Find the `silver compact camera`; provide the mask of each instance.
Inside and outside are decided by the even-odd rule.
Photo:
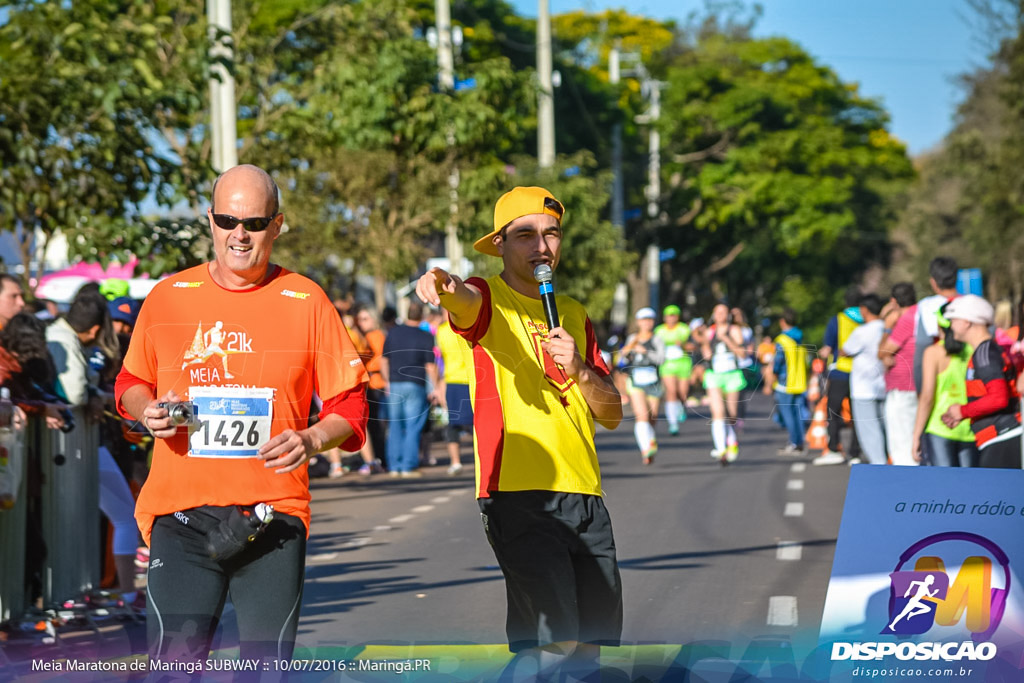
[[[197,424],[193,402],[188,401],[181,402],[165,402],[157,403],[158,407],[166,409],[172,425],[175,426],[194,426]]]

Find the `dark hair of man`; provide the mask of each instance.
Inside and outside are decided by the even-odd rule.
[[[859,305],[865,308],[875,316],[879,315],[883,307],[883,300],[876,294],[870,293],[862,296],[859,302]]]
[[[913,305],[917,300],[915,288],[912,283],[906,282],[902,282],[894,285],[891,291],[891,295],[901,307],[908,307]]]
[[[92,281],[82,284],[75,294],[76,299],[85,295],[90,295],[94,294],[102,296],[100,293],[100,283],[95,281]]]
[[[844,303],[847,308],[858,306],[863,295],[858,285],[851,285],[846,290],[844,294]]]
[[[406,319],[410,321],[421,321],[423,318],[423,305],[416,301],[412,301],[409,305]]]
[[[394,323],[397,319],[397,312],[395,308],[391,306],[387,306],[382,309],[380,317],[383,324],[389,324]]]
[[[790,327],[795,327],[797,319],[795,311],[791,308],[786,308],[783,312],[781,317],[784,322]]]
[[[71,308],[65,318],[76,332],[83,332],[89,329],[94,325],[99,325],[100,329],[94,342],[95,346],[99,348],[105,357],[110,360],[118,359],[121,355],[121,348],[118,336],[114,331],[112,321],[109,314],[108,301],[100,292],[85,285],[79,290],[72,302]],[[79,324],[83,325],[82,329],[77,328],[70,318],[71,312],[75,310],[76,305],[80,305]]]
[[[45,337],[45,323],[28,312],[21,312],[12,317],[0,331],[0,345],[21,361],[41,357],[47,357],[49,354]]]
[[[9,282],[15,285],[20,290],[22,287],[22,281],[16,276],[9,273],[0,273],[0,289],[2,289],[5,282]]]
[[[65,318],[69,325],[77,332],[84,332],[97,325],[102,328],[109,314],[105,299],[101,296],[80,295],[73,301]]]
[[[947,290],[955,288],[957,279],[958,269],[958,264],[954,259],[947,257],[936,257],[930,262],[929,269],[929,274],[939,289]]]
[[[10,319],[0,331],[0,345],[16,358],[24,371],[40,386],[48,387],[56,375],[45,337],[46,323],[28,312],[21,312]]]
[[[272,200],[270,216],[275,216],[279,213],[280,205],[280,192],[278,186],[271,176],[262,169],[256,167],[252,167],[261,173],[269,183],[269,187],[272,188]],[[211,192],[211,207],[215,196],[218,183],[223,174],[215,179]]]

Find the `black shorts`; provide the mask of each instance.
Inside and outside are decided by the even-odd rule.
[[[1017,436],[1003,441],[988,444],[980,450],[979,466],[985,468],[998,468],[1021,469],[1021,437]]]
[[[147,588],[147,630],[150,659],[185,661],[206,660],[228,594],[236,611],[242,659],[290,659],[294,648],[305,569],[306,529],[301,519],[275,511],[274,518],[262,535],[237,556],[222,562],[211,559],[205,549],[206,535],[169,515],[157,517],[152,531]]]
[[[551,643],[571,641],[616,646],[620,643],[622,624],[622,591],[610,518],[601,496],[543,491],[494,492],[478,501],[485,532],[505,577],[508,608],[506,628],[511,652]]]

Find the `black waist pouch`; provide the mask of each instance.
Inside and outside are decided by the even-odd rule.
[[[257,506],[237,506],[203,506],[173,513],[174,517],[182,524],[192,527],[206,536],[206,549],[212,559],[219,561],[226,561],[236,556],[244,550],[264,532],[272,517],[272,507],[265,506],[262,519],[257,510]]]

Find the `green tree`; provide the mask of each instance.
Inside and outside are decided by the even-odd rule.
[[[0,83],[0,228],[17,234],[23,264],[31,264],[33,246],[42,248],[56,231],[66,231],[72,247],[94,246],[81,236],[124,224],[127,214],[151,192],[164,193],[175,183],[174,164],[155,143],[151,125],[163,85],[152,69],[150,57],[160,41],[158,37],[174,25],[174,19],[143,3],[106,0],[87,3],[16,2],[8,4],[6,22],[0,28],[0,61],[5,67]]]
[[[961,77],[964,97],[957,110],[955,125],[936,151],[919,159],[920,178],[908,192],[898,231],[906,248],[910,272],[924,279],[930,259],[939,254],[954,255],[962,267],[977,267],[983,270],[988,294],[993,299],[1009,296],[1020,297],[1024,271],[1024,90],[1024,3],[1014,0],[970,0],[992,45],[990,64]]]
[[[531,113],[527,75],[515,72],[505,57],[495,57],[460,65],[459,79],[475,85],[450,94],[438,91],[435,52],[416,32],[418,16],[404,1],[352,4],[337,13],[331,47],[312,62],[306,76],[286,88],[286,99],[303,102],[279,119],[273,135],[259,141],[260,154],[301,201],[290,210],[289,224],[294,234],[284,246],[292,258],[306,267],[328,273],[323,264],[327,254],[359,254],[358,258],[340,260],[352,266],[352,271],[372,274],[376,279],[378,304],[382,306],[386,282],[410,278],[425,260],[431,236],[440,234],[450,213],[449,174],[459,168],[461,178],[456,215],[460,229],[472,235],[471,223],[481,199],[474,194],[474,176],[493,176],[501,154],[515,148]]]
[[[653,225],[659,245],[675,247],[679,257],[666,265],[668,278],[677,291],[691,290],[707,302],[727,294],[731,302],[755,310],[797,304],[807,316],[824,319],[831,309],[834,291],[853,281],[871,264],[886,262],[888,227],[894,220],[892,200],[913,175],[904,147],[887,133],[887,113],[875,102],[864,98],[793,43],[783,38],[753,39],[713,33],[702,37],[692,50],[678,55],[668,67],[660,127],[666,160],[662,218]]]

